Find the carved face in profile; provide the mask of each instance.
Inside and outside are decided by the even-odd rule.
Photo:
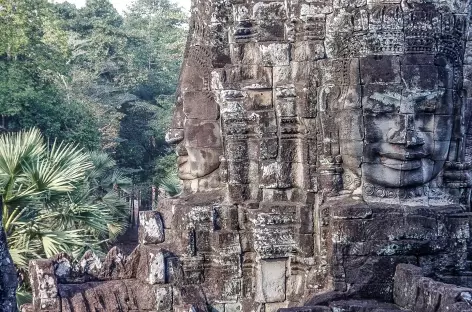
[[[395,188],[420,186],[429,182],[437,176],[443,167],[448,156],[454,121],[454,102],[458,97],[453,85],[453,71],[446,61],[430,55],[416,55],[398,56],[370,56],[359,59],[360,79],[360,99],[362,115],[353,123],[347,123],[347,133],[358,132],[363,137],[362,164],[361,169],[363,180],[376,185]],[[355,143],[345,135],[346,141],[341,140],[341,153],[356,155]]]
[[[176,145],[178,172],[179,178],[183,180],[192,180],[204,177],[218,169],[220,162],[219,158],[221,154],[221,138],[219,125],[217,121],[198,119],[192,119],[187,117],[182,110],[183,105],[178,103],[175,109],[171,127],[166,136],[166,142]]]
[[[219,122],[219,110],[212,93],[209,89],[210,71],[211,67],[205,62],[208,57],[206,49],[196,46],[191,48],[187,59],[182,68],[179,92],[171,126],[166,136],[167,143],[175,144],[178,157],[178,170],[179,178],[185,181],[199,179],[207,176],[219,168],[222,143]]]

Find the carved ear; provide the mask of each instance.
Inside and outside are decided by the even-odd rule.
[[[324,112],[329,111],[335,109],[337,109],[337,104],[335,108],[329,105],[332,103],[334,103],[340,98],[341,92],[341,91],[339,87],[332,84],[330,84],[321,88],[321,90],[318,96],[318,109],[320,112]]]
[[[467,95],[466,91],[463,89],[458,91],[455,101],[456,106],[454,119],[452,139],[457,144],[451,144],[449,159],[456,162],[465,162],[465,155],[468,141],[467,138],[467,133],[472,131],[472,129],[468,129],[471,123],[469,119],[471,112],[470,108],[466,107],[468,102]],[[472,148],[472,145],[467,148]]]

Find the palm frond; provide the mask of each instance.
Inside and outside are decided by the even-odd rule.
[[[32,294],[32,293],[24,289],[20,289],[22,288],[18,289],[16,293],[17,303],[18,307],[20,307],[25,304],[31,303],[33,299]]]
[[[116,168],[116,162],[108,155],[100,152],[86,153],[76,145],[54,141],[49,149],[38,129],[33,129],[12,134],[0,135],[0,193],[4,202],[2,219],[8,236],[8,241],[14,261],[18,267],[27,270],[28,260],[35,258],[51,257],[65,251],[78,257],[80,252],[90,249],[99,251],[110,239],[114,239],[126,230],[129,212],[128,206],[125,201],[117,196],[115,186],[124,187],[131,184],[131,180]]]
[[[28,260],[29,260],[27,256],[28,250],[24,249],[20,249],[12,248],[10,247],[9,249],[12,259],[16,266],[22,268],[26,268],[28,265]]]
[[[116,166],[116,161],[107,154],[103,152],[95,151],[89,153],[89,156],[93,164],[93,169],[90,174],[91,177],[94,178],[102,176],[106,171]]]
[[[40,238],[42,242],[44,249],[45,254],[48,258],[58,254],[62,252],[68,252],[72,250],[85,244],[87,235],[84,234],[82,230],[73,230],[69,231],[46,231],[41,233]]]
[[[22,131],[15,133],[8,133],[0,136],[0,172],[9,176],[12,177],[21,172],[21,164],[23,161],[37,158],[43,153],[46,148],[41,134],[38,129],[34,128],[27,131]]]
[[[177,172],[172,171],[165,177],[157,181],[158,184],[160,188],[161,188],[171,196],[175,196],[181,192],[181,182],[178,176]]]

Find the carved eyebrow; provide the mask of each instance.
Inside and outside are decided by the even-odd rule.
[[[439,95],[441,95],[441,91],[435,91],[433,92],[425,92],[411,95],[407,97],[408,101],[419,102],[417,101],[422,101],[431,100],[435,98]]]
[[[399,105],[401,101],[401,94],[395,93],[381,93],[377,92],[370,96],[370,99],[372,99],[380,102],[387,105]]]

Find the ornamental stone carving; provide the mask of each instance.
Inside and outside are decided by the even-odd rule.
[[[81,289],[85,301],[100,302],[103,290],[113,286],[118,298],[129,296],[140,285],[152,295],[144,308],[115,299],[121,306],[146,311],[156,309],[155,302],[172,311],[206,310],[206,304],[214,311],[343,311],[429,307],[401,290],[422,284],[421,294],[429,290],[421,282],[424,275],[434,277],[442,282],[427,281],[440,294],[458,301],[441,305],[441,309],[452,311],[452,305],[463,308],[472,284],[470,277],[470,253],[472,138],[472,55],[470,31],[471,0],[253,0],[193,0],[189,35],[172,125],[166,140],[175,145],[183,191],[178,197],[161,199],[156,212],[142,214],[141,220],[158,219],[159,237],[150,241],[145,229],[141,231],[140,245],[131,256],[119,258],[120,266],[100,265],[106,271],[86,275],[87,286]],[[56,297],[65,302],[80,300],[70,289],[81,275],[71,268],[71,277],[59,279]],[[114,283],[121,279],[126,280],[121,291]],[[444,283],[458,284],[467,288],[458,289]],[[117,250],[105,262],[115,261]]]
[[[469,87],[467,49],[470,7],[467,1],[271,1],[253,2],[224,0],[205,4],[195,3],[193,27],[181,76],[179,97],[168,142],[178,143],[179,169],[188,193],[218,188],[225,189],[228,202],[232,197],[260,201],[269,190],[296,189],[333,196],[347,194],[362,196],[365,201],[381,201],[417,205],[419,200],[426,205],[446,205],[468,199],[469,188],[465,170],[470,167],[468,154],[467,133],[470,112],[467,93]]]

